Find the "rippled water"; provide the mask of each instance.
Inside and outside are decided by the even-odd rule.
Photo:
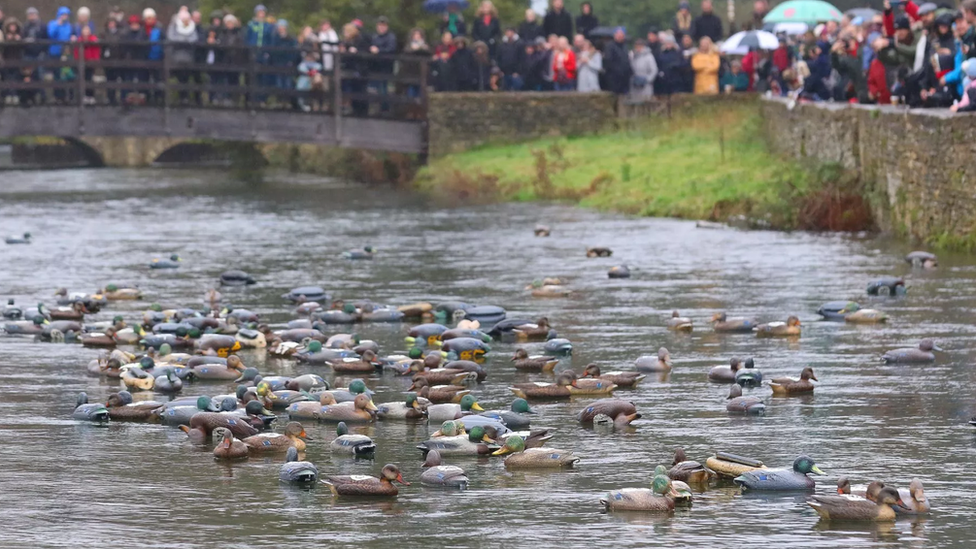
[[[646,379],[636,390],[616,392],[635,402],[643,416],[630,431],[610,434],[580,427],[573,417],[590,399],[536,405],[535,425],[559,429],[550,446],[573,450],[584,459],[574,471],[555,473],[507,472],[499,459],[455,458],[473,480],[465,493],[406,486],[394,502],[335,501],[326,489],[306,491],[278,485],[279,458],[258,458],[228,466],[213,462],[209,448],[193,447],[179,430],[157,425],[114,423],[102,428],[69,418],[79,390],[102,401],[117,384],[85,376],[85,365],[98,351],[7,336],[0,340],[0,487],[0,546],[79,546],[120,542],[152,547],[331,545],[492,547],[505,545],[738,547],[748,545],[811,547],[966,547],[974,537],[974,430],[966,423],[973,412],[976,260],[944,256],[937,272],[910,271],[901,258],[911,248],[871,237],[704,230],[684,221],[629,218],[559,206],[501,205],[445,209],[395,190],[284,175],[250,187],[218,172],[100,170],[4,174],[0,197],[0,234],[34,233],[34,245],[1,247],[0,293],[23,304],[50,301],[56,287],[89,292],[109,282],[136,283],[148,293],[145,301],[112,304],[91,320],[107,320],[119,311],[132,321],[151,303],[197,306],[222,269],[245,268],[261,283],[224,296],[278,326],[291,318],[291,308],[278,297],[292,286],[319,283],[337,296],[395,304],[448,300],[500,305],[521,316],[545,315],[577,351],[557,369],[595,362],[607,368],[630,369],[635,357],[669,347],[676,366],[669,380]],[[830,492],[838,475],[859,483],[879,479],[904,488],[912,477],[921,478],[935,510],[928,519],[884,525],[821,524],[800,495],[742,495],[731,485],[715,484],[672,516],[603,514],[598,500],[608,488],[647,486],[653,466],[669,461],[678,445],[700,462],[717,450],[749,455],[781,467],[806,452],[830,475],[819,479],[818,492]],[[724,408],[728,386],[707,383],[706,372],[734,356],[753,356],[766,376],[795,375],[809,364],[821,380],[813,397],[772,399],[767,387],[750,392],[768,398],[765,418],[729,417]],[[325,474],[376,474],[383,463],[397,462],[407,480],[419,481],[421,453],[413,447],[435,429],[422,424],[380,423],[362,430],[380,444],[376,462],[335,457],[329,453],[330,425],[305,425],[313,441],[306,455]],[[719,309],[772,321],[797,313],[804,325],[799,341],[759,340],[748,335],[718,335],[705,328],[706,318]],[[515,345],[496,343],[487,363],[491,375],[475,392],[486,409],[507,408],[512,382],[544,381],[547,376],[515,373],[507,360]],[[817,322],[816,306],[832,299],[859,299],[891,314],[887,327]],[[887,348],[915,344],[923,335],[935,338],[949,352],[931,366],[893,367],[876,359]],[[862,289],[873,276],[904,273],[911,289],[904,299],[869,300]],[[569,278],[576,293],[568,299],[532,299],[521,288],[542,275]],[[402,349],[407,325],[362,325],[358,333],[379,341],[384,354]],[[265,373],[288,375],[324,371],[248,352],[242,357]],[[397,400],[410,381],[387,374],[368,379],[378,402]],[[662,323],[673,308],[695,319],[697,328],[691,335],[669,334]],[[338,260],[339,251],[367,244],[382,250],[372,263]],[[178,251],[185,262],[177,272],[149,271],[149,260]],[[183,394],[219,394],[232,386],[198,381]],[[635,268],[630,280],[607,280],[606,270],[623,261]],[[586,245],[611,246],[614,258],[586,259]],[[552,238],[534,238],[531,229],[540,220],[553,226]]]

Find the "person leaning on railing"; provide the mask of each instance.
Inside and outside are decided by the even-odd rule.
[[[97,37],[92,31],[91,25],[79,25],[79,35],[72,40],[78,43],[73,49],[73,56],[75,60],[83,57],[86,64],[84,70],[84,74],[77,76],[85,79],[86,84],[84,102],[86,104],[95,104],[94,89],[91,85],[95,70],[92,63],[97,63],[101,58],[101,48],[98,44],[99,41]]]
[[[118,58],[120,53],[119,44],[122,34],[122,32],[116,19],[111,17],[106,20],[101,42],[101,58],[106,61],[113,62]],[[110,105],[118,105],[118,89],[111,87],[122,81],[122,72],[119,68],[107,67],[104,70],[105,80],[110,86],[107,91],[107,98]]]
[[[368,69],[363,59],[362,55],[369,52],[370,44],[369,40],[365,38],[355,24],[350,23],[343,26],[343,41],[341,45],[341,51],[352,55],[341,56],[342,86],[342,93],[360,95],[365,94],[367,90],[367,83],[363,77]],[[352,98],[350,104],[353,116],[364,116],[368,114],[369,102],[362,99]]]
[[[70,10],[66,7],[62,7],[58,9],[56,18],[48,23],[47,28],[47,36],[49,40],[55,42],[48,47],[48,57],[53,60],[63,60],[64,53],[62,43],[67,43],[70,41],[73,31],[71,23],[69,22],[70,14]],[[62,81],[67,74],[62,69],[70,67],[61,67],[59,68],[54,68],[51,72],[52,79],[56,81]],[[55,102],[60,103],[64,102],[66,98],[65,88],[59,87],[54,89],[54,96]]]
[[[195,61],[195,45],[199,40],[199,30],[194,22],[188,9],[184,5],[172,19],[167,29],[166,36],[169,46],[166,52],[170,57],[170,64],[172,72],[181,86],[189,83],[192,71],[187,67]],[[179,99],[182,104],[188,103],[190,94],[185,90],[179,90]],[[199,95],[196,95],[196,102],[199,103]]]
[[[229,69],[222,72],[223,76],[223,85],[231,87],[240,86],[241,73],[238,67],[246,65],[249,61],[249,54],[243,47],[245,43],[245,37],[238,19],[233,14],[226,14],[223,20],[223,29],[218,40],[223,51],[220,65]],[[234,106],[240,99],[240,94],[224,94],[222,102],[226,106]]]
[[[274,48],[271,52],[270,57],[271,65],[279,69],[287,69],[289,74],[276,73],[276,87],[283,90],[291,90],[295,88],[293,75],[296,71],[298,64],[303,60],[300,58],[297,40],[289,34],[289,26],[287,20],[279,19],[275,25],[275,34],[273,40]],[[291,96],[278,101],[282,104],[286,102],[298,110],[299,105],[295,97]]]

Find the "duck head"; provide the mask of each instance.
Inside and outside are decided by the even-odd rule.
[[[462,435],[465,430],[462,422],[452,420],[444,421],[439,431],[439,435],[448,437]]]
[[[730,388],[729,394],[727,400],[735,399],[742,396],[742,391],[741,387],[737,384],[733,384]]]
[[[339,422],[336,427],[336,432],[337,436],[342,436],[347,435],[349,431],[347,426],[345,422]]]
[[[106,402],[106,407],[118,407],[133,403],[132,396],[130,392],[123,390],[109,396]]]
[[[601,374],[601,371],[598,365],[591,363],[586,366],[583,373],[583,378],[588,377],[599,378]]]
[[[666,475],[656,475],[653,480],[651,486],[654,493],[660,496],[666,496],[675,497],[679,495],[674,489],[670,478]]]
[[[357,410],[366,410],[372,413],[376,412],[377,408],[372,401],[368,395],[362,394],[358,394],[354,400],[354,405]]]
[[[793,465],[793,471],[804,475],[812,473],[818,475],[826,475],[815,463],[813,459],[805,455],[801,455],[794,460]]]
[[[363,380],[359,378],[354,378],[349,384],[348,389],[350,393],[357,394],[366,394],[367,390],[367,386]]]
[[[274,417],[274,414],[270,411],[266,409],[262,402],[258,400],[252,400],[245,405],[245,412],[250,416],[256,416],[261,418],[268,417]]]
[[[688,461],[685,452],[683,448],[678,448],[675,452],[672,465],[673,466],[685,461]]]
[[[416,410],[421,410],[421,406],[415,393],[409,393],[406,397],[405,404],[407,407],[412,408]]]
[[[511,410],[516,413],[535,414],[535,411],[530,408],[529,403],[525,399],[521,398],[517,398],[512,401]]]
[[[658,351],[658,357],[659,361],[665,363],[669,368],[672,364],[670,354],[668,350],[664,347],[660,347]]]
[[[362,353],[361,358],[363,362],[369,363],[375,366],[380,364],[376,355],[374,351],[367,349]]]
[[[495,456],[521,452],[525,449],[524,441],[520,435],[512,435],[507,438],[503,447],[495,451],[492,455],[496,455]]]
[[[429,387],[429,383],[424,376],[417,375],[413,378],[411,386],[406,390],[420,392],[424,389]]]
[[[305,430],[302,425],[298,422],[289,422],[285,427],[284,434],[290,438],[298,438],[304,440],[312,440],[312,437],[308,436]]]
[[[917,502],[925,502],[926,498],[923,487],[921,481],[917,479],[913,479],[909,485],[909,491],[913,500]]]
[[[667,468],[663,465],[658,464],[655,468],[654,470],[653,477],[655,477],[661,475],[667,476]]]
[[[903,509],[910,509],[901,499],[898,491],[893,488],[886,487],[879,490],[877,502],[880,505],[884,505],[897,506]]]
[[[224,397],[220,402],[218,407],[219,411],[223,412],[228,411],[233,411],[237,409],[237,399],[234,397]]]
[[[223,448],[228,449],[232,446],[234,439],[232,432],[228,429],[223,427],[219,427],[213,430],[213,437],[218,440],[218,446]]]
[[[297,448],[293,447],[289,447],[286,453],[285,460],[286,463],[295,462],[299,461],[299,457]]]
[[[83,392],[80,392],[77,397],[76,400],[76,407],[81,406],[88,403],[89,402],[87,393]]]
[[[396,482],[408,487],[411,484],[404,480],[398,467],[393,464],[386,464],[381,471],[381,480],[384,480],[388,482]]]
[[[716,322],[724,322],[727,320],[727,316],[725,312],[719,312],[721,313],[716,313],[712,316],[711,321],[711,322],[715,323]]]
[[[199,396],[196,403],[197,409],[204,411],[213,412],[217,412],[218,408],[213,404],[212,399],[208,396]]]
[[[320,405],[326,406],[338,404],[334,396],[331,392],[322,392],[319,397],[319,401]]]
[[[241,371],[242,373],[246,369],[241,359],[236,355],[231,355],[227,357],[226,362],[228,368]]]
[[[526,359],[529,357],[528,353],[525,349],[519,348],[515,352],[511,360],[513,362]]]
[[[483,427],[479,426],[475,426],[468,432],[469,442],[481,443],[482,442],[490,444],[494,444],[495,440],[491,439],[486,433]]]
[[[808,380],[819,381],[817,377],[815,376],[812,367],[805,367],[801,373],[800,380]]]
[[[736,372],[742,368],[742,364],[739,358],[733,357],[730,361],[730,367],[733,373]]]
[[[432,467],[436,467],[441,465],[441,457],[438,451],[432,450],[428,452],[422,467],[427,468]]]
[[[238,378],[234,380],[235,383],[250,382],[261,381],[258,379],[260,376],[259,371],[255,368],[249,367],[243,370]]]
[[[571,371],[567,370],[562,372],[556,377],[555,381],[555,385],[560,386],[576,386],[576,374]]]
[[[801,323],[797,316],[792,316],[788,317],[787,322],[786,321],[787,326],[792,327],[801,326]]]
[[[481,412],[485,410],[477,402],[474,396],[470,394],[466,394],[468,395],[463,396],[460,402],[461,409],[465,412],[472,412],[470,411]]]
[[[837,482],[837,493],[840,495],[847,495],[851,494],[851,487],[849,479],[846,477],[840,477]]]
[[[878,502],[878,498],[881,490],[885,488],[885,484],[880,481],[872,481],[867,487],[865,494],[865,498],[869,500],[874,502]]]
[[[919,350],[927,352],[936,351],[943,352],[943,349],[934,344],[933,340],[927,338],[920,341]]]
[[[322,343],[317,340],[312,340],[307,343],[306,348],[306,352],[310,354],[318,353],[322,351]]]

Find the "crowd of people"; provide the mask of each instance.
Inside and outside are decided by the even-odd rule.
[[[366,94],[388,95],[395,80],[416,82],[400,87],[407,96],[419,97],[421,64],[430,63],[430,87],[435,91],[608,91],[641,99],[672,93],[712,94],[754,91],[815,101],[898,102],[917,107],[951,107],[957,110],[976,109],[976,61],[976,0],[964,0],[958,10],[907,1],[895,8],[886,1],[884,12],[868,19],[846,16],[840,21],[827,21],[801,32],[777,32],[778,48],[720,53],[726,31],[710,0],[702,0],[695,15],[689,2],[682,0],[668,30],[649,29],[645,36],[629,37],[625,28],[602,26],[590,3],[584,2],[574,18],[560,0],[552,0],[544,17],[529,8],[518,25],[502,24],[491,0],[480,2],[470,23],[453,3],[439,20],[439,38],[431,45],[421,28],[411,30],[403,43],[397,40],[386,17],[379,16],[370,30],[359,18],[336,28],[327,20],[294,33],[286,19],[276,19],[260,4],[246,23],[230,12],[214,11],[205,20],[200,12],[182,6],[167,25],[160,23],[153,8],[131,16],[114,7],[102,25],[94,24],[89,8],[59,8],[55,18],[45,23],[36,9],[28,8],[24,22],[0,14],[0,79],[19,82],[103,79],[118,85],[107,87],[106,102],[160,101],[160,92],[149,86],[126,88],[125,83],[156,84],[164,77],[160,69],[93,68],[76,75],[72,64],[53,70],[30,65],[29,60],[160,60],[167,55],[171,77],[181,84],[206,85],[208,91],[179,91],[179,101],[234,105],[242,96],[233,89],[243,83],[261,88],[262,93],[249,99],[305,110],[321,109],[338,53],[367,54],[341,57],[344,92],[354,98],[349,105],[354,114],[364,114],[369,105],[360,98]],[[75,101],[70,85],[48,93],[22,86],[4,92],[5,102]],[[770,9],[766,0],[756,0],[746,29],[778,30],[762,21]],[[417,63],[397,62],[384,54],[415,55]],[[243,67],[255,62],[262,67],[256,74]],[[89,87],[84,102],[97,101]],[[31,45],[42,40],[54,41],[48,46]]]

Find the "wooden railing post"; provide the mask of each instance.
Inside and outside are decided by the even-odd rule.
[[[335,140],[337,145],[341,144],[342,136],[342,108],[343,104],[342,91],[342,76],[341,53],[337,49],[333,55],[333,112],[335,132]]]
[[[78,58],[77,61],[77,67],[76,84],[79,96],[77,100],[79,106],[83,106],[86,88],[85,75],[85,44],[80,42],[75,42],[73,47],[69,45],[69,55],[71,50],[77,51]]]
[[[425,165],[429,146],[429,133],[428,114],[429,102],[428,86],[429,68],[429,60],[425,58],[421,58],[418,62],[420,63],[420,94],[421,106],[422,136],[423,141],[422,146],[423,151],[422,156]]]
[[[254,88],[257,87],[257,59],[258,53],[256,47],[248,47],[248,52],[249,60],[247,82],[247,92],[245,95],[245,107],[249,109],[253,108],[256,102]]]
[[[172,46],[168,43],[163,45],[163,50],[161,87],[163,95],[163,104],[165,111],[169,112],[170,104],[170,92],[171,62]]]

